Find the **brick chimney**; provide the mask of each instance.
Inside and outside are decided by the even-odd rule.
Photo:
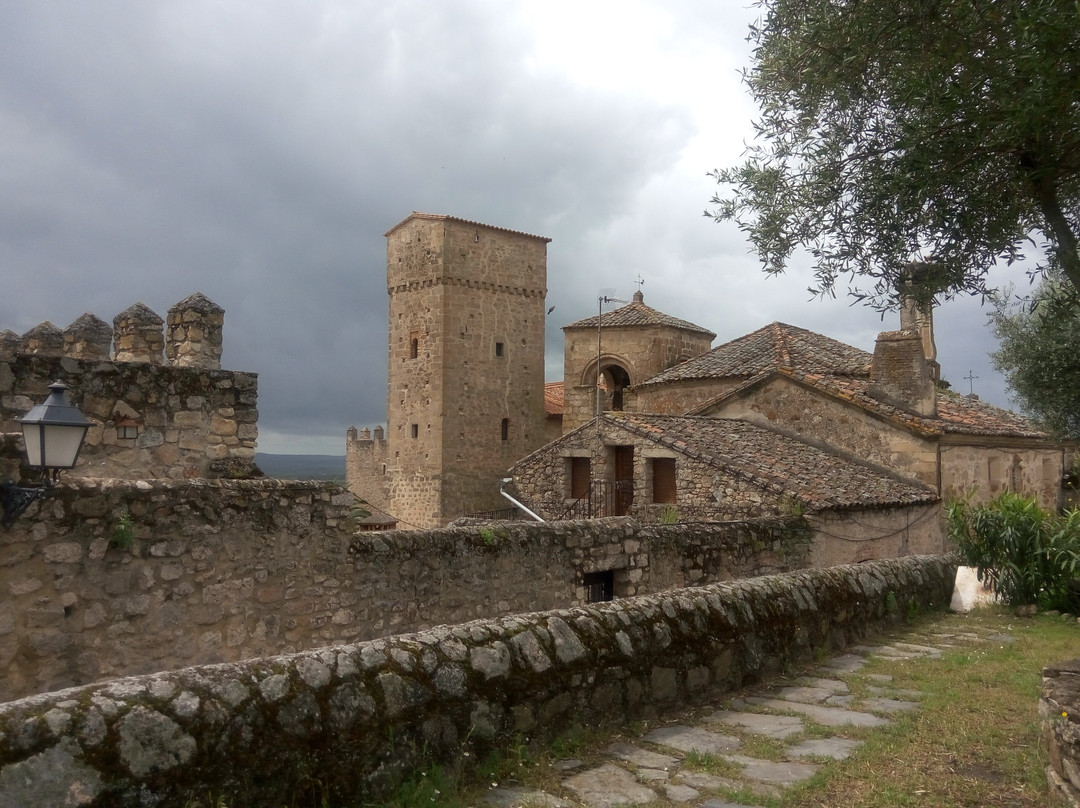
[[[868,395],[921,416],[936,417],[936,385],[931,373],[920,334],[912,330],[883,332],[878,335],[871,364]]]

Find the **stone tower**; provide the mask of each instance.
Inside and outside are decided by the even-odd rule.
[[[633,410],[629,388],[681,362],[709,351],[715,334],[707,329],[663,313],[644,304],[642,291],[634,292],[631,303],[613,311],[600,314],[564,326],[564,402],[562,428],[564,434],[589,421],[598,411]],[[597,391],[598,367],[602,390]]]
[[[465,513],[509,506],[499,494],[500,482],[512,464],[544,443],[544,351],[547,239],[448,216],[414,213],[386,233],[389,307],[388,409],[386,435],[349,432],[347,443],[348,483],[353,492],[398,518],[402,527],[430,528],[444,525]]]

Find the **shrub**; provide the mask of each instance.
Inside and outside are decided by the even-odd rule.
[[[951,502],[947,510],[948,534],[956,544],[964,563],[977,568],[979,580],[989,579],[996,594],[1009,605],[1039,604],[1043,608],[1070,609],[1070,583],[1080,569],[1080,511],[1072,510],[1061,516],[1050,515],[1039,507],[1034,500],[1009,491],[989,502],[975,506],[963,500]]]

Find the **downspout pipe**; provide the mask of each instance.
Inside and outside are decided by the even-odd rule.
[[[512,478],[503,478],[499,493],[506,499],[533,519],[538,522],[546,522],[540,517],[527,507],[509,494],[504,490],[504,486],[508,483],[512,481]]]

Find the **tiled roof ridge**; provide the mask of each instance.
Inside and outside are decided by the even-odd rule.
[[[792,366],[791,353],[788,343],[787,334],[779,321],[774,321],[770,326],[773,333],[775,361],[779,367],[788,367]]]
[[[415,210],[384,233],[384,238],[388,236],[412,219],[417,219],[451,221],[472,226],[482,227],[493,230],[540,240],[550,243],[552,238],[538,235],[466,219],[446,214],[430,214]]]
[[[717,334],[703,327],[660,311],[649,306],[642,301],[634,300],[626,305],[602,315],[595,315],[564,325],[562,330],[573,329],[596,328],[600,325],[608,324],[612,327],[645,327],[661,325],[708,335],[714,338]],[[639,322],[618,322],[628,320],[628,316],[638,315]]]

